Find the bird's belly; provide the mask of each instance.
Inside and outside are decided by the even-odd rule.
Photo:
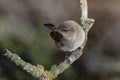
[[[73,42],[75,43],[71,43],[67,45],[68,44],[64,44],[58,47],[60,48],[60,49],[64,51],[70,51],[71,52],[75,50],[81,46],[85,39],[85,37],[84,37],[80,39],[78,39],[78,41]]]

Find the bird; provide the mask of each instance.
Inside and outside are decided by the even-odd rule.
[[[54,25],[53,23],[45,23],[44,25],[50,29],[51,29],[50,35],[51,37],[54,41],[58,49],[63,50],[61,51],[72,52],[78,49],[79,47],[80,49],[80,47],[83,43],[85,39],[85,33],[81,25],[76,22],[77,21],[71,20],[67,20],[58,25]]]

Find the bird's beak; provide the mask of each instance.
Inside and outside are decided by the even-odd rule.
[[[43,25],[45,25],[45,26],[52,30],[56,30],[57,28],[58,27],[51,23],[47,23]]]

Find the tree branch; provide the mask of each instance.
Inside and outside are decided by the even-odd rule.
[[[92,19],[88,18],[88,12],[87,1],[85,0],[80,0],[81,14],[82,12],[81,16],[80,21],[84,30],[85,30],[86,36],[86,38],[84,42],[80,47],[82,49],[79,49],[75,51],[62,62],[57,66],[58,65],[53,65],[50,70],[45,70],[43,66],[42,65],[38,65],[36,66],[31,64],[24,61],[17,55],[12,53],[8,50],[7,49],[1,50],[2,52],[1,51],[2,55],[4,55],[5,56],[12,61],[18,66],[19,66],[24,70],[30,74],[35,78],[39,80],[52,80],[57,77],[60,73],[62,73],[71,66],[72,63],[78,59],[79,59],[82,54],[82,52],[86,44],[87,40],[87,36],[88,32],[94,23],[94,19]]]
[[[88,10],[87,1],[85,0],[80,0],[81,13],[81,18],[80,19],[82,22],[88,18]]]

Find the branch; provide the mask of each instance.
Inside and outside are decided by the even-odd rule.
[[[35,66],[30,64],[31,63],[28,63],[23,60],[17,55],[12,53],[7,49],[2,49],[1,48],[0,53],[9,59],[13,62],[18,66],[19,66],[24,70],[29,73],[35,78],[40,78],[38,77],[42,76],[42,72],[44,69],[42,66],[42,65]],[[39,72],[38,73],[38,71],[39,71]]]
[[[81,13],[81,18],[80,19],[82,22],[86,19],[88,18],[88,10],[87,1],[85,0],[80,0]]]
[[[83,28],[86,34],[86,38],[84,42],[80,47],[82,49],[79,49],[75,51],[62,62],[57,66],[58,65],[53,65],[50,70],[45,70],[43,66],[42,65],[38,65],[36,66],[31,64],[24,61],[17,55],[12,53],[8,50],[7,49],[1,50],[2,52],[1,51],[2,55],[4,55],[5,56],[12,61],[18,66],[19,66],[24,70],[30,74],[35,78],[39,80],[52,80],[56,78],[60,73],[62,73],[71,66],[72,63],[78,59],[79,59],[82,54],[82,52],[86,44],[87,40],[87,36],[88,32],[94,23],[94,19],[92,19],[88,18],[88,12],[87,1],[85,0],[80,0],[81,14],[82,12],[80,20]]]

